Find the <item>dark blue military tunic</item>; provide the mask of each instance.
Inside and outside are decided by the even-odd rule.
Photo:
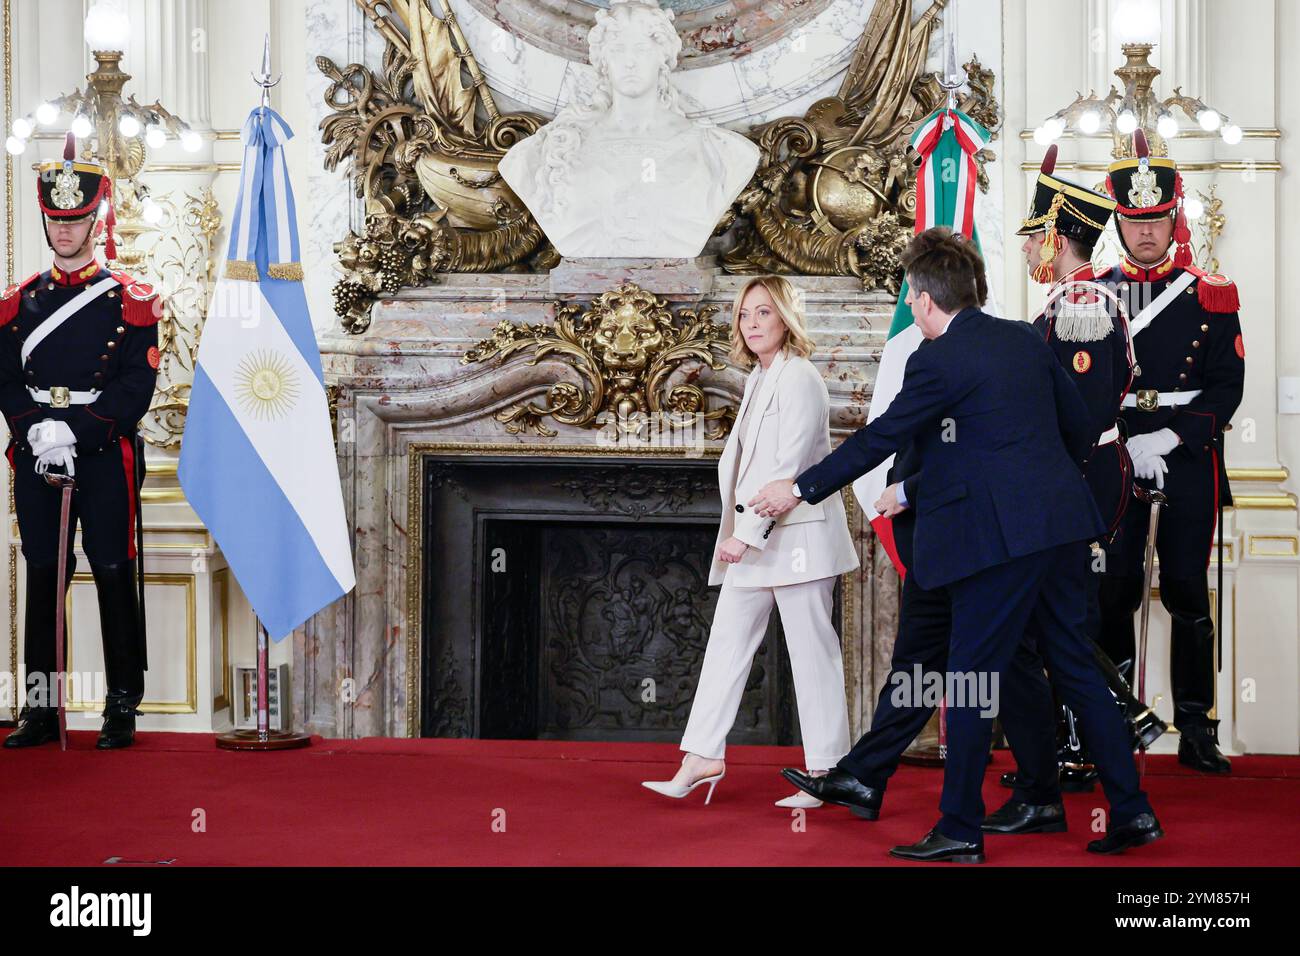
[[[122,273],[111,273],[95,262],[73,275],[54,269],[30,277],[0,294],[0,408],[11,433],[6,454],[14,471],[15,502],[24,555],[32,564],[56,564],[60,493],[37,474],[27,435],[33,424],[49,419],[65,421],[76,438],[74,513],[70,534],[81,520],[84,549],[92,564],[116,564],[135,557],[134,524],[143,465],[135,450],[136,425],[150,407],[160,360],[157,322],[162,309],[152,289]],[[24,343],[65,304],[99,286],[99,292],[33,348],[25,364],[22,355]],[[70,396],[94,399],[79,404],[64,397]]]
[[[1095,284],[1091,268],[1087,266],[1052,288],[1045,310],[1034,320],[1034,327],[1041,333],[1075,383],[1088,409],[1093,432],[1100,440],[1087,459],[1084,473],[1110,535],[1116,532],[1131,496],[1132,464],[1124,445],[1111,436],[1133,376],[1126,313],[1106,289]]]
[[[1182,440],[1164,459],[1168,467],[1163,492],[1169,500],[1156,541],[1162,578],[1202,578],[1207,568],[1220,499],[1227,506],[1232,500],[1218,442],[1242,398],[1245,369],[1245,350],[1239,318],[1237,289],[1227,278],[1179,268],[1169,260],[1148,270],[1124,261],[1099,279],[1117,292],[1136,325],[1142,311],[1186,271],[1195,277],[1146,327],[1132,335],[1137,366],[1130,398],[1121,415],[1129,437],[1169,428]],[[1130,507],[1109,555],[1110,571],[1123,574],[1140,574],[1148,508]],[[1167,398],[1197,390],[1199,395],[1184,404],[1166,405]]]

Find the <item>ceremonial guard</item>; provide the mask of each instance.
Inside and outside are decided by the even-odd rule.
[[[1119,526],[1131,496],[1132,466],[1116,422],[1133,377],[1134,361],[1126,308],[1111,289],[1096,282],[1091,261],[1094,248],[1115,208],[1115,200],[1055,175],[1057,146],[1050,146],[1041,166],[1030,211],[1018,233],[1027,237],[1023,249],[1034,280],[1049,287],[1045,305],[1033,324],[1053,350],[1083,397],[1097,438],[1083,472],[1107,527],[1107,543]],[[1088,758],[1071,711],[1058,703],[1058,756],[1062,790],[1092,790],[1097,773]],[[1151,709],[1140,703],[1115,665],[1098,647],[1096,656],[1108,684],[1133,728],[1136,741],[1146,748],[1168,728]],[[1095,644],[1100,635],[1100,561],[1089,576],[1088,632]],[[1002,782],[1014,787],[1018,781],[1009,773]]]
[[[1182,210],[1183,184],[1175,162],[1168,158],[1151,156],[1141,129],[1134,134],[1134,156],[1110,165],[1106,187],[1115,200],[1118,231],[1124,251],[1122,262],[1101,279],[1127,303],[1136,361],[1133,390],[1125,396],[1122,417],[1136,477],[1153,482],[1168,501],[1156,536],[1160,599],[1172,618],[1170,675],[1181,762],[1203,772],[1228,773],[1230,762],[1219,753],[1215,718],[1216,632],[1210,613],[1207,567],[1219,511],[1231,501],[1221,439],[1242,398],[1245,366],[1237,287],[1225,276],[1208,274],[1192,265],[1189,230]],[[1133,618],[1143,599],[1145,546],[1149,528],[1151,503],[1131,500],[1108,552],[1102,587],[1102,645],[1118,665],[1139,669]]]
[[[107,259],[115,259],[110,176],[102,164],[77,158],[75,141],[69,133],[63,159],[38,166],[38,199],[54,266],[6,289],[0,299],[0,407],[11,433],[6,455],[13,471],[14,496],[26,570],[25,656],[26,694],[18,728],[5,740],[5,747],[33,746],[59,739],[59,725],[55,638],[62,495],[45,477],[60,470],[76,482],[66,528],[67,582],[76,566],[71,543],[80,520],[83,547],[97,588],[106,675],[106,703],[98,748],[125,747],[133,742],[136,711],[144,693],[145,635],[136,563],[140,552],[138,494],[145,470],[136,425],[150,407],[160,361],[157,324],[162,308],[152,289],[123,273],[110,272],[95,259],[95,237],[105,232]]]

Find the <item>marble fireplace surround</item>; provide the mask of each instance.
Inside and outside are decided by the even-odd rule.
[[[565,272],[563,266],[549,274],[449,274],[441,284],[405,291],[376,305],[370,329],[363,336],[323,333],[320,342],[327,384],[337,389],[339,469],[355,548],[356,591],[310,620],[294,637],[294,726],[327,736],[417,736],[420,732],[420,587],[423,471],[427,455],[520,456],[521,460],[591,456],[598,460],[644,460],[698,453],[680,448],[644,449],[630,455],[599,440],[599,432],[545,420],[559,435],[509,434],[494,413],[525,400],[544,402],[546,389],[558,379],[577,380],[571,367],[549,358],[530,366],[525,356],[462,365],[461,358],[500,322],[536,323],[553,321],[555,301],[588,302],[628,274],[618,270]],[[819,349],[812,359],[825,377],[830,396],[832,444],[862,425],[893,309],[891,296],[862,292],[856,279],[840,277],[794,277],[804,294],[809,330]],[[843,640],[852,731],[864,729],[885,674],[896,628],[898,581],[888,559],[864,525],[855,498],[845,490],[850,524],[863,568],[843,579]],[[641,286],[666,298],[671,309],[718,306],[715,320],[726,321],[741,278],[706,269],[702,282],[673,280],[667,267],[660,285],[641,279]],[[723,371],[704,370],[697,381],[710,403],[739,404],[747,372],[728,364]],[[702,453],[715,462],[723,443],[716,440]]]

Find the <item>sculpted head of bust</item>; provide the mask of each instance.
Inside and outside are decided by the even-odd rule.
[[[758,148],[738,134],[686,116],[670,78],[683,45],[673,26],[673,14],[652,0],[614,0],[608,11],[601,10],[587,40],[595,87],[561,110],[549,124],[511,148],[498,164],[503,178],[526,205],[561,255],[572,257],[691,257],[699,253],[722,214],[751,176],[758,161]]]

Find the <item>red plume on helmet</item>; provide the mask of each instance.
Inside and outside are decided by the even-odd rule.
[[[1040,168],[1040,172],[1045,175],[1052,175],[1054,171],[1059,150],[1057,144],[1051,144],[1048,148],[1042,161]]]
[[[67,161],[75,161],[76,157],[76,141],[73,133],[70,131],[66,134],[63,158]]]
[[[1134,155],[1139,159],[1149,158],[1150,152],[1149,145],[1144,132],[1140,127],[1134,131],[1133,137],[1134,147]]]

